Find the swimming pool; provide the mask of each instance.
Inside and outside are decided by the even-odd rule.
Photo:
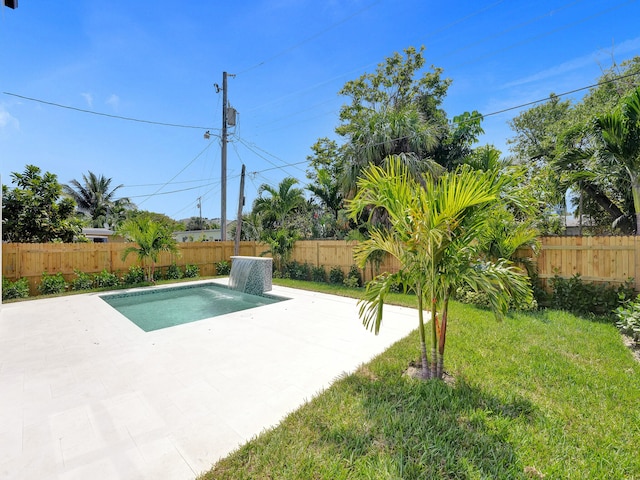
[[[152,331],[230,313],[276,303],[288,299],[283,297],[265,294],[261,296],[253,295],[230,289],[224,286],[212,283],[165,288],[157,288],[117,294],[102,295],[99,297],[147,333]]]

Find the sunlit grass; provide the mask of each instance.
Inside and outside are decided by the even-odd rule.
[[[439,381],[424,382],[401,376],[410,361],[418,358],[418,332],[414,332],[353,374],[343,378],[288,417],[277,427],[263,433],[221,461],[200,478],[259,479],[316,479],[533,478],[640,478],[640,366],[623,345],[617,330],[611,325],[591,322],[563,312],[516,313],[499,323],[486,310],[454,303],[452,307],[445,368],[455,379],[453,386]],[[305,284],[314,290],[358,296],[358,290]],[[301,282],[277,280],[278,284],[298,287]],[[413,305],[414,298],[399,295],[401,303]]]

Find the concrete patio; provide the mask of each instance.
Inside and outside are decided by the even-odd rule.
[[[143,331],[92,293],[2,305],[0,320],[0,479],[151,479],[180,480],[191,479],[210,468],[213,463],[281,419],[330,384],[337,376],[355,369],[409,333],[417,323],[415,311],[399,307],[385,307],[384,325],[378,337],[365,329],[358,318],[356,300],[275,286],[272,293],[292,300],[147,333]]]

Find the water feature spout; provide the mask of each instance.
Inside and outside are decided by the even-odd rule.
[[[266,291],[272,290],[272,258],[264,257],[231,256],[232,263],[229,280],[229,287],[246,293],[257,295],[261,295]]]

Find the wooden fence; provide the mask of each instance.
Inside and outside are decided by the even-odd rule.
[[[540,278],[545,282],[557,274],[562,277],[568,278],[579,273],[584,282],[621,284],[633,278],[636,291],[640,291],[640,238],[633,236],[601,236],[583,237],[577,236],[557,237],[541,237],[541,248],[534,260]]]
[[[634,277],[636,290],[640,291],[640,240],[633,236],[613,237],[541,237],[541,250],[534,259],[541,279],[545,281],[557,274],[568,279],[578,272],[584,281],[619,284]],[[18,244],[4,243],[2,247],[2,268],[4,277],[13,280],[23,277],[27,278],[34,294],[43,272],[54,273],[61,272],[67,280],[73,280],[75,269],[92,274],[105,270],[122,274],[138,262],[135,254],[131,253],[125,262],[120,258],[127,244],[116,243],[60,244]],[[199,265],[201,276],[215,275],[215,262],[231,259],[234,249],[233,241],[223,242],[198,242],[178,243],[180,255],[162,254],[157,265],[161,268],[165,268],[174,263],[182,267],[187,264]],[[353,252],[354,242],[319,240],[319,241],[297,241],[293,253],[292,260],[314,266],[323,266],[328,273],[332,267],[340,267],[346,274],[353,263]],[[253,242],[240,242],[240,255],[258,256],[266,250],[266,246]],[[386,258],[380,266],[379,271],[397,272],[398,264],[394,259]],[[364,279],[369,280],[375,272],[369,266],[363,273]]]

